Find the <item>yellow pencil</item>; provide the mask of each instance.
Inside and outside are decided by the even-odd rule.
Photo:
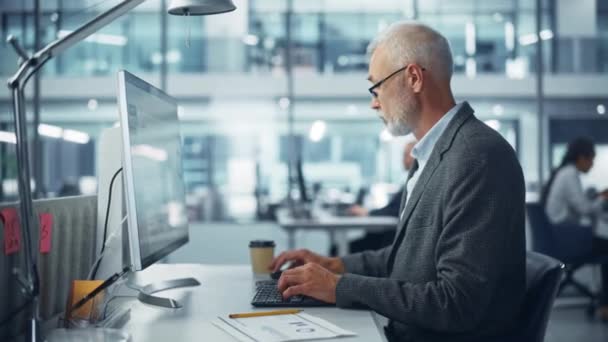
[[[277,315],[292,314],[296,314],[302,311],[303,310],[297,309],[286,309],[284,310],[264,311],[247,313],[243,313],[229,314],[229,318],[240,318],[257,317],[264,316]]]

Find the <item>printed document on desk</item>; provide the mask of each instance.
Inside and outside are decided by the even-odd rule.
[[[303,313],[295,314],[268,316],[255,317],[231,319],[227,316],[221,316],[212,322],[214,325],[228,333],[242,342],[275,342],[302,341],[351,336],[357,336],[353,332],[342,329],[327,321],[317,317]]]

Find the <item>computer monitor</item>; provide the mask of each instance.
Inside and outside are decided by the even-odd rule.
[[[297,159],[296,164],[296,174],[299,192],[300,196],[300,200],[304,203],[307,203],[311,201],[310,197],[308,195],[305,179],[303,172],[303,168],[302,161],[301,159]]]
[[[131,264],[133,271],[141,270],[160,260],[188,242],[189,238],[181,155],[181,142],[176,100],[162,91],[126,71],[119,71],[118,76],[118,99],[122,136],[123,172]]]

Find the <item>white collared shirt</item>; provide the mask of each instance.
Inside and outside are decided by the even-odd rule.
[[[574,165],[572,164],[563,167],[558,171],[550,188],[546,202],[546,213],[549,219],[552,224],[572,223],[576,223],[580,224],[582,219],[586,216],[592,216],[601,213],[603,202],[601,196],[594,200],[588,199],[585,194],[581,182],[580,173]]]

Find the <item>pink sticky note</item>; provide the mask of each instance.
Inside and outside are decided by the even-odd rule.
[[[16,208],[6,208],[0,211],[0,218],[3,222],[4,228],[4,249],[5,255],[9,255],[18,252],[20,248],[21,236],[18,214]]]
[[[39,215],[40,237],[40,241],[39,245],[40,253],[49,253],[51,249],[52,233],[53,218],[52,214],[48,213],[42,213]]]

